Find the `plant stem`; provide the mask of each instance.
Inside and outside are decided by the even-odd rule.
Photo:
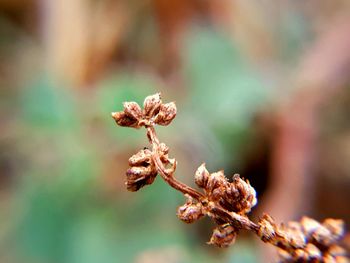
[[[205,198],[203,194],[190,187],[185,184],[182,183],[174,178],[173,173],[169,173],[166,169],[161,161],[158,153],[159,151],[159,141],[156,134],[155,130],[153,126],[149,126],[145,129],[147,129],[147,136],[152,146],[153,158],[153,160],[157,168],[158,172],[161,176],[170,186],[183,193],[183,194],[187,194],[193,198],[199,201],[203,200]]]

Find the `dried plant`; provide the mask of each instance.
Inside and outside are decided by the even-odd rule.
[[[299,222],[289,222],[285,224],[276,224],[272,217],[265,213],[256,224],[246,216],[257,203],[256,192],[247,180],[243,180],[237,173],[230,182],[222,171],[211,173],[207,170],[204,163],[197,169],[194,176],[196,185],[203,191],[198,191],[180,182],[174,177],[177,161],[168,157],[169,149],[165,144],[160,142],[155,131],[155,125],[168,126],[176,116],[177,110],[174,102],[162,104],[160,93],[145,97],[143,110],[136,102],[124,102],[124,111],[111,113],[118,126],[137,128],[145,127],[147,131],[147,136],[152,149],[145,148],[134,155],[129,160],[130,167],[126,173],[127,179],[126,184],[128,191],[137,191],[145,185],[152,184],[158,174],[172,187],[183,193],[186,198],[186,203],[178,208],[177,217],[186,223],[192,223],[206,215],[210,217],[217,225],[208,243],[221,247],[227,247],[234,243],[239,231],[243,229],[253,232],[264,242],[269,243],[278,248],[280,262],[349,262],[349,255],[342,242],[345,230],[344,221],[336,219],[327,219],[322,223],[304,216]]]

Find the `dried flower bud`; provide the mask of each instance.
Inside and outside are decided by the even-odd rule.
[[[245,181],[240,178],[238,174],[235,174],[233,178],[233,184],[235,184],[238,190],[242,196],[244,200],[247,200],[247,204],[241,208],[244,210],[245,214],[246,213],[250,212],[251,208],[255,206],[257,204],[256,193],[255,189],[249,184],[249,181]]]
[[[137,119],[132,118],[129,116],[124,112],[112,112],[111,114],[113,118],[119,126],[128,127],[136,128],[140,128],[140,126],[138,126],[138,122]]]
[[[306,251],[302,249],[296,249],[293,254],[293,261],[291,262],[308,262],[309,257]]]
[[[228,183],[227,179],[225,176],[223,171],[222,170],[214,173],[211,173],[208,179],[208,181],[207,185],[205,189],[208,193],[212,193],[214,189],[222,186]]]
[[[315,245],[311,243],[308,243],[305,248],[301,249],[296,249],[293,254],[293,261],[291,262],[322,262],[323,258],[321,251]]]
[[[123,103],[124,109],[125,114],[129,116],[129,117],[134,119],[139,120],[142,118],[142,111],[140,106],[135,102],[125,102]]]
[[[160,107],[162,103],[160,93],[155,93],[157,94],[151,95],[146,97],[144,101],[144,113],[145,117],[150,118],[154,117],[159,111]]]
[[[320,250],[313,244],[312,243],[308,243],[304,249],[306,252],[308,256],[308,258],[310,261],[313,260],[318,260],[322,259],[322,254]]]
[[[195,173],[195,183],[201,188],[206,188],[210,174],[206,168],[205,165],[205,163],[201,164]]]
[[[335,261],[337,260],[331,255],[327,253],[323,255],[323,262],[326,263],[336,263],[339,261]]]
[[[317,221],[311,218],[305,216],[301,219],[300,223],[302,227],[304,233],[309,239],[313,233],[320,227],[321,227],[321,224]]]
[[[177,110],[176,106],[174,102],[169,102],[171,103],[161,104],[159,112],[156,117],[155,119],[155,123],[159,125],[166,126],[170,124],[172,120],[176,117]]]
[[[247,182],[241,179],[238,174],[235,174],[233,178],[233,182],[226,185],[221,194],[221,198],[220,203],[225,209],[241,214],[245,214],[250,212],[251,208],[256,205],[257,202],[255,188],[251,187],[248,181]]]
[[[152,152],[148,149],[142,149],[144,150],[140,150],[140,151],[129,158],[129,165],[132,166],[147,166],[151,164],[152,162]]]
[[[286,247],[290,247],[294,249],[297,248],[303,248],[306,244],[307,241],[305,236],[303,232],[302,231],[300,224],[297,222],[290,222],[289,221],[288,226],[285,230],[284,234],[285,238],[281,243],[283,243]]]
[[[126,181],[127,189],[130,191],[137,191],[141,188],[146,185],[152,184],[154,180],[157,175],[157,171],[154,166],[150,165],[146,167],[140,166],[135,166],[128,169],[126,173],[127,177],[127,183]]]
[[[326,246],[330,246],[335,241],[331,233],[328,229],[321,225],[321,226],[314,231],[312,235],[312,238],[319,244]]]
[[[341,238],[344,234],[344,220],[334,219],[329,218],[325,220],[322,225],[328,229],[331,233],[334,239],[337,240]]]
[[[160,143],[159,146],[159,150],[164,154],[168,154],[169,150],[169,147],[164,143]]]
[[[223,248],[227,247],[231,245],[235,242],[238,232],[239,231],[232,226],[233,225],[227,224],[217,226],[214,230],[210,240],[207,244],[212,244],[218,247]]]
[[[334,245],[330,246],[327,252],[330,255],[334,257],[341,256],[345,256],[343,257],[347,256],[347,250],[342,247],[338,245]]]
[[[183,205],[179,207],[178,206],[177,214],[178,218],[186,223],[192,223],[204,216],[203,208],[201,203],[194,203],[194,201],[191,197],[187,196],[187,202]]]
[[[277,227],[272,217],[267,214],[263,214],[262,218],[260,219],[258,223],[259,225],[258,235],[262,240],[264,242],[269,242],[274,243],[274,241],[276,238],[276,229]]]

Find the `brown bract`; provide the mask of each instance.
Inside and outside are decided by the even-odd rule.
[[[192,223],[207,215],[217,224],[208,243],[220,247],[227,247],[234,243],[241,229],[253,232],[264,242],[271,244],[278,248],[279,262],[350,262],[349,255],[342,243],[345,230],[344,221],[337,219],[326,219],[322,223],[304,216],[299,222],[293,221],[283,224],[276,224],[273,218],[265,213],[257,224],[249,219],[248,214],[257,203],[256,191],[247,180],[242,179],[237,173],[230,182],[222,171],[210,173],[206,168],[204,163],[199,166],[194,176],[194,180],[200,191],[178,181],[174,176],[177,163],[175,159],[169,157],[169,148],[158,140],[154,126],[159,125],[165,126],[170,124],[175,117],[177,112],[176,106],[174,102],[163,104],[159,93],[146,97],[142,110],[136,102],[125,102],[123,112],[112,112],[112,116],[118,125],[125,127],[139,128],[143,126],[147,131],[147,137],[152,149],[145,148],[134,155],[129,159],[130,168],[126,172],[127,178],[126,182],[127,190],[136,191],[146,185],[152,184],[158,174],[172,187],[185,195],[186,203],[178,208],[177,213],[178,218],[187,223]]]
[[[177,110],[176,106],[174,102],[163,104],[161,98],[161,93],[156,93],[145,98],[143,106],[143,110],[136,102],[123,102],[124,110],[120,112],[113,112],[111,115],[118,125],[125,127],[139,128],[143,126],[147,127],[156,124],[160,125],[165,126],[169,125],[176,116]]]

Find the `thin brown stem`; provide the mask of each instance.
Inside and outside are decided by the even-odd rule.
[[[165,182],[167,182],[170,186],[184,194],[187,194],[193,198],[199,201],[203,199],[204,195],[192,188],[175,179],[175,178],[172,173],[169,173],[164,166],[161,160],[160,159],[158,152],[159,152],[159,141],[156,134],[155,130],[153,126],[149,126],[145,129],[147,129],[147,136],[152,146],[153,156],[152,156],[158,172]]]

